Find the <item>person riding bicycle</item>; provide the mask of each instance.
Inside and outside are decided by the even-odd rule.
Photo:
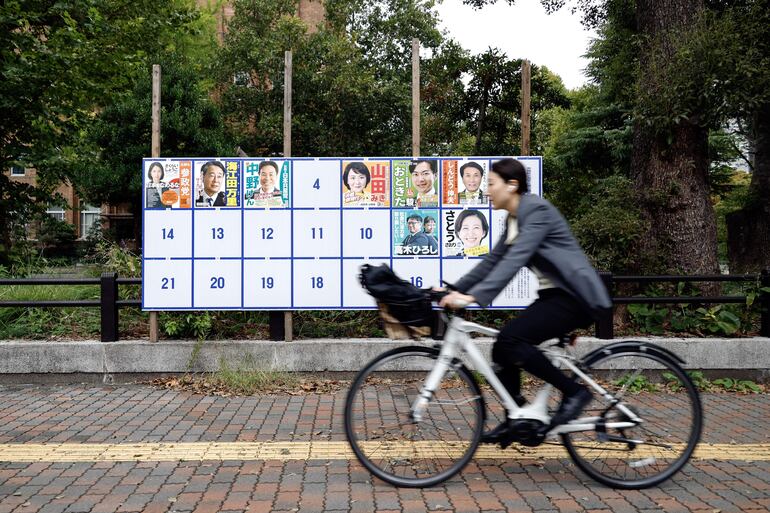
[[[549,383],[562,392],[561,404],[551,420],[551,427],[566,423],[578,416],[592,398],[591,391],[555,367],[535,346],[576,329],[587,327],[611,307],[611,301],[605,286],[582,250],[561,213],[548,200],[528,193],[527,174],[523,165],[515,159],[507,158],[494,163],[490,172],[487,193],[494,208],[508,211],[507,226],[498,243],[482,261],[455,284],[456,290],[441,299],[440,306],[475,303],[486,306],[499,294],[522,267],[527,266],[539,279],[538,299],[502,329],[493,347],[492,358],[496,366],[495,372],[516,402],[522,405],[526,402],[520,395],[520,368]],[[482,437],[482,442],[495,443],[504,439],[507,433],[507,420]]]

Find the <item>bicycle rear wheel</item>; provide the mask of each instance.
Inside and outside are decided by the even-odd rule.
[[[411,409],[430,371],[436,363],[439,351],[433,348],[412,346],[391,350],[374,359],[357,376],[348,392],[345,408],[345,423],[346,435],[357,458],[373,474],[391,484],[403,487],[429,487],[444,481],[462,469],[472,457],[479,442],[483,426],[484,405],[481,391],[469,371],[459,362],[450,366],[426,407],[421,420],[417,422],[413,419]]]
[[[671,477],[686,464],[699,441],[702,427],[702,407],[696,387],[679,364],[662,351],[648,348],[642,351],[638,348],[601,353],[583,364],[587,371],[598,383],[643,421],[634,427],[617,430],[611,429],[561,434],[563,443],[576,465],[595,480],[614,488],[639,489],[655,486]],[[623,422],[631,419],[617,407],[595,393],[593,402],[584,411],[583,417],[597,416],[604,422]]]

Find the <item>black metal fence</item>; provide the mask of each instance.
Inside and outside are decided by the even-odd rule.
[[[618,283],[669,283],[692,282],[740,282],[759,283],[762,288],[770,287],[770,269],[765,269],[759,274],[731,275],[700,275],[678,276],[674,275],[648,276],[616,276],[608,272],[600,272],[600,276],[612,297],[613,305],[626,304],[707,304],[747,303],[747,296],[667,296],[654,297],[614,296],[614,286]],[[764,337],[770,337],[770,294],[764,293],[757,297],[761,311],[760,335]],[[606,339],[614,339],[613,320],[614,308],[596,323],[595,332],[597,338]]]
[[[120,307],[141,307],[141,300],[119,300],[119,285],[141,285],[141,278],[118,278],[117,273],[103,273],[101,278],[85,278],[71,279],[49,278],[9,279],[0,279],[0,285],[100,285],[100,299],[96,300],[25,301],[0,301],[0,307],[100,307],[101,319],[101,341],[110,342],[119,340],[118,325]]]
[[[0,301],[0,307],[99,307],[101,314],[101,341],[106,342],[119,341],[118,324],[120,307],[141,307],[141,300],[119,300],[119,285],[141,285],[141,278],[118,278],[117,273],[103,273],[101,278],[65,279],[43,278],[17,279],[0,279],[0,285],[101,285],[100,300],[23,301]],[[614,304],[707,304],[746,303],[747,296],[701,296],[637,297],[613,296],[614,286],[618,283],[738,282],[759,283],[762,288],[770,288],[770,269],[766,269],[760,274],[726,275],[664,276],[617,276],[607,272],[600,273]],[[770,337],[770,294],[764,293],[757,298],[761,311],[760,336]],[[613,326],[613,311],[608,311],[606,315],[596,323],[596,337],[603,339],[614,339]],[[276,314],[275,324],[279,325],[279,318]]]

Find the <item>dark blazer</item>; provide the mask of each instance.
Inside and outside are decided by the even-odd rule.
[[[225,195],[225,191],[220,191],[217,195],[213,202],[213,206],[226,206]],[[203,197],[202,193],[196,200],[196,206],[208,206]]]
[[[431,252],[438,251],[438,245],[437,241],[433,236],[429,235],[422,231],[412,234],[408,234],[402,242],[402,246],[424,247],[425,246],[429,247]]]
[[[534,195],[522,195],[517,214],[519,231],[512,244],[506,244],[507,228],[491,252],[474,268],[455,284],[460,291],[474,296],[477,302],[483,306],[489,305],[522,267],[531,265],[535,267],[556,286],[573,295],[596,319],[611,306],[609,295],[597,272],[589,262],[572,233],[566,221],[559,211],[546,200]]]

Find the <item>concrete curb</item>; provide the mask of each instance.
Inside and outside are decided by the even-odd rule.
[[[137,374],[198,372],[219,370],[222,360],[234,368],[247,361],[260,369],[305,372],[355,372],[377,355],[391,348],[412,344],[433,345],[433,341],[395,341],[387,339],[318,339],[289,342],[263,341],[208,341],[198,344],[194,341],[163,341],[158,343],[136,340],[107,343],[96,341],[75,341],[59,342],[37,341],[0,341],[0,375],[41,374]],[[632,339],[648,341],[669,349],[685,360],[687,369],[710,370],[738,370],[753,371],[753,375],[770,379],[770,338],[715,339],[636,337]],[[580,339],[575,352],[580,355],[611,342],[586,337]],[[492,340],[478,339],[479,345],[489,358]]]

